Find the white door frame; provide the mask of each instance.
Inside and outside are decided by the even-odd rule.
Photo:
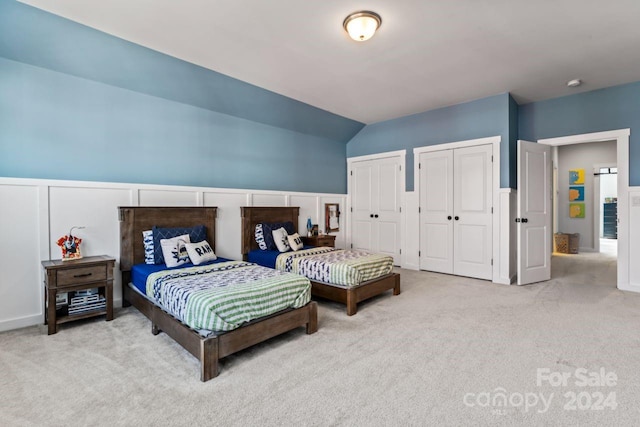
[[[593,187],[594,191],[593,198],[594,231],[594,252],[599,253],[600,251],[600,226],[603,220],[603,216],[600,215],[600,175],[595,175],[593,182],[594,183]],[[608,168],[617,167],[617,165],[613,163],[599,163],[593,165],[594,174],[599,172],[599,168]]]
[[[492,282],[499,282],[500,274],[500,217],[499,212],[500,182],[500,150],[501,136],[495,136],[483,138],[454,142],[433,145],[414,148],[414,191],[419,197],[420,191],[419,164],[420,153],[454,149],[481,145],[492,144],[492,150],[493,162],[492,166],[493,174],[492,178],[493,184],[493,218],[492,229],[493,238],[492,257],[493,259]]]
[[[630,282],[630,273],[629,252],[630,248],[628,199],[629,185],[629,144],[630,128],[616,130],[552,138],[542,139],[538,140],[538,143],[554,146],[569,145],[582,143],[601,142],[613,140],[617,140],[617,162],[618,174],[617,178],[618,194],[618,241],[617,284],[618,289],[637,291],[636,289],[631,289]]]
[[[347,195],[346,218],[347,229],[345,236],[345,248],[350,248],[352,241],[351,213],[352,201],[351,186],[352,188],[352,177],[350,172],[353,163],[357,162],[373,160],[378,160],[387,158],[398,157],[402,168],[400,176],[400,204],[401,210],[400,237],[401,241],[400,248],[401,252],[399,256],[400,266],[404,265],[404,260],[403,258],[406,253],[405,247],[406,243],[405,217],[406,213],[405,204],[406,182],[406,150],[393,151],[347,158]]]

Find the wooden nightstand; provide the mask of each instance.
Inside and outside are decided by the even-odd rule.
[[[302,241],[304,245],[319,247],[323,246],[328,247],[335,247],[335,241],[336,235],[320,235],[318,236],[307,237],[305,236],[301,236]]]
[[[56,333],[59,324],[106,314],[106,321],[113,320],[113,274],[115,259],[106,255],[85,257],[78,260],[63,261],[59,260],[41,261],[45,271],[45,280],[44,284],[45,298],[44,308],[45,324],[48,324],[48,335]],[[66,304],[61,303],[57,314],[56,309],[57,295],[66,293]],[[87,291],[95,288],[99,289],[97,294],[86,295]]]

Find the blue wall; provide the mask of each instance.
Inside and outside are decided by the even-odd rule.
[[[519,107],[519,131],[520,139],[535,141],[539,139],[629,128],[631,129],[629,152],[630,156],[629,175],[629,185],[634,186],[640,185],[640,82],[632,83],[524,105]]]
[[[0,176],[129,182],[340,193],[346,192],[345,144],[365,125],[357,122],[120,39],[12,0],[0,0]]]
[[[515,161],[510,154],[510,138],[515,137],[510,131],[510,94],[503,94],[478,100],[365,126],[347,145],[347,157],[351,157],[405,149],[407,150],[406,163],[406,173],[407,191],[414,191],[413,148],[493,136],[501,136],[501,187],[515,186],[515,179],[511,182],[510,173],[510,160]]]

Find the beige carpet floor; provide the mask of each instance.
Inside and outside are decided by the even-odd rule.
[[[149,322],[133,308],[119,310],[114,321],[93,320],[62,326],[56,335],[47,336],[44,325],[0,333],[0,426],[56,426],[321,425],[638,425],[640,420],[640,296],[615,289],[615,259],[598,254],[554,256],[552,281],[523,287],[498,285],[489,282],[424,272],[402,270],[402,295],[384,295],[361,305],[358,315],[348,318],[342,305],[320,302],[320,331],[307,337],[302,328],[222,360],[220,377],[201,384],[197,361],[165,335],[152,336]],[[609,377],[607,386],[579,386],[580,374],[602,371]],[[546,381],[537,386],[537,369],[545,369],[554,376],[568,375],[567,385],[552,386]]]

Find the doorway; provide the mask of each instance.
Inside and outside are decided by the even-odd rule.
[[[619,196],[617,200],[617,234],[618,249],[617,266],[615,266],[617,287],[622,290],[632,290],[629,281],[630,272],[629,255],[629,215],[627,211],[627,202],[626,197],[628,192],[629,172],[629,128],[619,130],[539,140],[539,143],[555,147],[594,143],[603,143],[613,140],[616,148],[615,163],[617,167],[616,182]],[[557,215],[559,224],[559,218],[562,213],[560,199],[556,205],[559,209]],[[558,181],[560,177],[566,172],[558,169],[557,173]],[[595,251],[596,244],[591,240],[591,253]],[[581,243],[582,249],[588,249],[587,243]],[[592,169],[588,169],[583,173],[591,172]],[[594,197],[592,192],[591,198],[593,202]],[[597,233],[592,233],[595,239]],[[585,206],[584,214],[588,211]],[[592,229],[596,227],[592,222]],[[599,249],[599,239],[597,243]]]

